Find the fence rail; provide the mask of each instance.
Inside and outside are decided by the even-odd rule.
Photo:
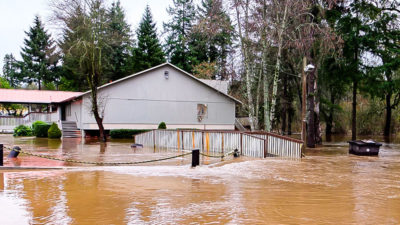
[[[260,158],[271,157],[275,156],[291,158],[302,158],[302,153],[301,151],[303,142],[297,139],[266,132],[251,132],[229,131],[224,130],[220,131],[216,130],[152,130],[147,132],[140,134],[134,136],[135,143],[143,144],[146,147],[151,147],[155,149],[169,149],[188,150],[198,148],[203,154],[225,154],[236,149],[240,151],[241,155]]]

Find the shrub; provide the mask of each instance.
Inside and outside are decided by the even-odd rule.
[[[166,124],[165,122],[161,122],[158,126],[158,129],[167,129]]]
[[[33,135],[36,135],[35,130],[36,126],[39,125],[47,125],[47,123],[43,121],[38,120],[38,121],[33,122],[31,126],[32,128]]]
[[[146,130],[130,129],[118,129],[114,130],[111,130],[110,133],[111,138],[121,138],[119,139],[126,138],[132,138],[132,136],[138,134],[143,133],[150,130]]]
[[[61,130],[59,129],[57,124],[55,123],[53,123],[48,130],[48,137],[51,138],[60,138],[62,135]]]
[[[33,129],[33,133],[37,136],[35,137],[48,137],[48,131],[51,126],[52,125],[46,124],[39,124],[41,125],[36,125],[34,131]]]
[[[32,129],[28,126],[22,125],[20,125],[16,127],[15,126],[13,136],[32,136]]]

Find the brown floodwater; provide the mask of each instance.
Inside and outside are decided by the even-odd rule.
[[[203,165],[194,169],[190,168],[190,158],[186,157],[156,163],[133,166],[91,166],[59,162],[21,155],[17,163],[4,158],[6,166],[62,166],[62,169],[24,170],[0,170],[0,224],[400,224],[400,145],[398,140],[383,144],[379,156],[369,157],[348,155],[347,137],[337,137],[333,142],[327,143],[322,147],[306,151],[306,157],[300,160],[229,158],[222,162],[214,159],[202,159]],[[14,138],[9,135],[0,135],[0,142],[8,145],[18,145],[27,150],[56,157],[67,157],[79,160],[113,162],[153,159],[178,154],[171,151],[158,151],[154,153],[151,149],[130,149],[130,140],[110,142],[105,146],[91,140],[67,139],[60,141],[31,138]]]

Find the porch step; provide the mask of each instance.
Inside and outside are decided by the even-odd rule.
[[[77,138],[81,137],[81,132],[77,127],[76,122],[72,121],[62,121],[62,136],[65,138]]]

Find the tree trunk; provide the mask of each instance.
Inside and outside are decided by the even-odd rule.
[[[330,142],[332,139],[332,135],[333,121],[333,117],[334,111],[332,105],[329,109],[329,112],[328,117],[326,123],[326,141]],[[335,103],[335,99],[331,89],[331,93],[330,100],[331,104],[334,105]]]
[[[245,37],[243,37],[242,28],[242,27],[239,21],[238,23],[239,37],[240,41],[241,49],[243,55],[245,67],[246,85],[246,90],[248,101],[248,110],[249,120],[251,128],[251,130],[255,130],[254,121],[254,106],[253,97],[251,91],[251,78],[252,68],[251,68],[249,56],[250,56],[250,47],[246,44],[250,41],[248,33],[248,19],[249,1],[247,0],[245,4],[245,22],[244,20],[245,26]],[[236,12],[237,20],[240,21],[239,11],[238,7],[240,3],[236,0],[235,3],[236,7]]]
[[[391,93],[390,91],[387,95],[386,93],[386,115],[384,131],[384,136],[390,136],[391,126],[392,111],[391,102]]]
[[[316,67],[313,72],[314,74],[314,116],[315,114],[314,120],[315,138],[315,143],[318,144],[322,144],[322,137],[320,123],[320,97],[319,99],[320,94],[318,92],[318,71]]]
[[[98,100],[97,96],[98,96],[97,90],[98,84],[98,74],[96,74],[93,70],[93,73],[87,76],[87,79],[89,83],[90,89],[91,87],[91,105],[92,103],[91,109],[94,116],[97,124],[99,128],[99,137],[100,141],[106,142],[106,136],[103,124],[103,117],[100,115],[99,110]]]
[[[269,104],[269,80],[267,74],[268,74],[267,65],[267,39],[266,30],[267,28],[265,24],[262,27],[261,33],[262,39],[262,62],[263,84],[263,96],[264,102],[263,106],[264,124],[264,130],[269,132],[271,129],[270,119],[269,115],[270,111]],[[264,23],[265,23],[267,16],[267,9],[266,0],[264,0],[263,3],[263,18],[262,16]]]
[[[286,133],[287,117],[288,110],[288,106],[287,106],[289,101],[288,100],[288,92],[287,75],[283,75],[283,93],[282,104],[281,120],[282,118],[281,128],[282,134],[284,134]]]
[[[357,137],[356,118],[357,97],[357,85],[358,85],[356,80],[354,78],[353,83],[353,91],[352,108],[352,140],[356,140]]]
[[[278,84],[280,68],[282,50],[283,40],[283,32],[285,31],[286,25],[286,21],[288,4],[286,0],[285,4],[284,13],[281,23],[281,27],[278,30],[278,50],[274,74],[272,89],[273,87],[271,99],[270,115],[269,117],[271,126],[273,127],[273,122],[275,119],[275,112],[277,97]],[[277,18],[277,21],[279,21],[279,18]]]
[[[292,124],[294,112],[294,110],[292,106],[293,105],[289,105],[288,114],[288,129],[287,133],[288,135],[292,135]]]
[[[99,138],[101,141],[106,142],[106,136],[103,124],[103,118],[101,118],[98,112],[93,112],[96,122],[99,128],[99,136],[100,134]]]
[[[268,132],[272,131],[271,130],[270,116],[269,111],[270,113],[269,96],[269,85],[268,78],[266,74],[264,74],[263,81],[264,103],[264,130]]]
[[[259,112],[260,98],[260,94],[262,83],[263,75],[262,70],[261,68],[258,80],[256,95],[255,112],[255,129],[258,130],[259,130],[260,126],[259,119]]]
[[[315,106],[315,102],[314,98],[315,92],[314,86],[315,78],[315,70],[312,70],[307,77],[307,90],[308,88],[307,95],[307,108],[306,106],[307,112],[307,147],[312,148],[314,148],[316,143],[315,136],[316,138],[315,125],[315,111],[314,113]]]

